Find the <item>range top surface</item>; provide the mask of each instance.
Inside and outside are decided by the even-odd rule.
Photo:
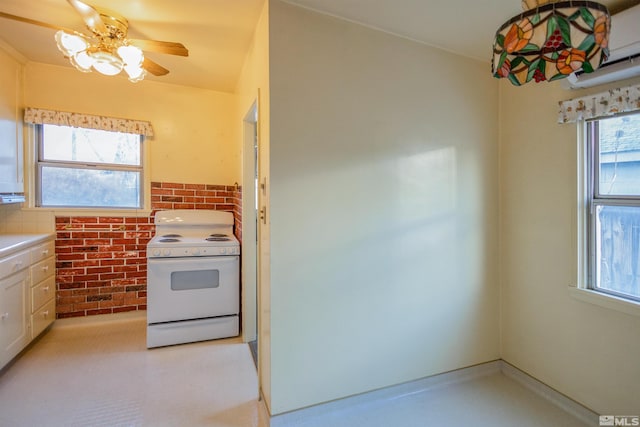
[[[209,256],[240,255],[240,243],[233,234],[234,217],[232,213],[227,212],[204,210],[174,210],[170,211],[159,211],[155,213],[156,233],[147,246],[147,258],[199,256]]]

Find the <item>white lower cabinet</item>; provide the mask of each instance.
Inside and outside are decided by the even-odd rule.
[[[0,368],[4,367],[11,360],[55,320],[55,269],[54,242],[52,240],[27,247],[23,250],[0,259]]]
[[[55,269],[54,242],[52,241],[40,245],[31,250],[31,290],[30,294],[31,305],[30,309],[31,317],[31,327],[32,339],[36,337],[48,326],[55,320]]]
[[[15,356],[30,342],[31,338],[28,305],[28,293],[30,282],[28,264],[22,269],[13,274],[0,279],[0,368],[8,362]]]

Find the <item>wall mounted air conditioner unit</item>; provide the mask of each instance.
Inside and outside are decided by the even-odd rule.
[[[612,16],[609,45],[610,53],[608,60],[597,70],[591,73],[575,73],[562,80],[562,86],[567,89],[574,89],[585,88],[638,76],[640,76],[640,4]]]

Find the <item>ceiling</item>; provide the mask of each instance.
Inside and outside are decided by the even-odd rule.
[[[127,18],[129,22],[129,37],[177,42],[183,43],[189,50],[189,58],[149,52],[144,55],[171,71],[168,75],[160,77],[148,76],[146,79],[229,92],[233,92],[265,0],[84,0],[89,4],[115,11]],[[55,30],[0,18],[0,38],[31,61],[72,67],[57,48],[54,38]],[[89,34],[79,14],[64,0],[0,0],[0,11],[77,30]]]
[[[233,93],[261,11],[265,0],[87,0],[90,4],[116,11],[129,19],[129,37],[181,42],[189,49],[189,58],[148,52],[148,57],[171,71],[168,75],[160,77],[149,76],[148,79]],[[520,0],[285,0],[289,3],[339,17],[434,46],[469,57],[489,62],[491,45],[495,31],[507,19],[521,12]],[[30,61],[66,66],[71,66],[58,50],[53,39],[54,30],[0,18],[0,38]],[[65,0],[0,0],[0,11],[78,30],[86,30],[83,21]],[[640,0],[600,0],[614,12],[638,4]]]

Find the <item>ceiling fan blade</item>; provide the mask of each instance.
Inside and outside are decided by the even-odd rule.
[[[151,60],[147,58],[144,58],[144,60],[142,64],[142,68],[143,68],[152,74],[156,76],[163,76],[169,73],[169,70],[163,67]]]
[[[0,12],[0,17],[9,19],[21,22],[35,25],[51,29],[64,31],[70,34],[81,34],[76,31],[59,26],[40,21],[35,20],[28,18],[23,17],[10,14],[4,12]]]
[[[181,56],[188,56],[189,54],[188,50],[183,44],[175,42],[170,42],[153,40],[133,39],[128,39],[129,44],[137,47],[144,51],[148,51]]]
[[[90,30],[99,34],[107,34],[108,32],[107,28],[101,17],[99,12],[93,7],[79,0],[67,0],[70,5],[80,14],[83,20],[87,26]]]

